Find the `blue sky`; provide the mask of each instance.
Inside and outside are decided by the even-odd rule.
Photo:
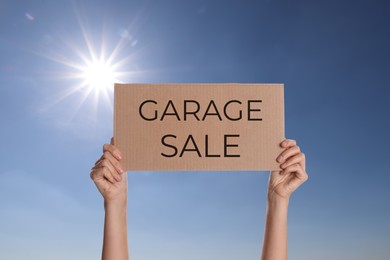
[[[89,178],[89,170],[101,153],[101,145],[109,140],[112,135],[112,94],[106,97],[93,91],[87,97],[85,88],[69,94],[81,81],[71,77],[80,72],[69,64],[83,64],[80,54],[89,57],[87,39],[98,55],[104,50],[107,56],[118,46],[115,62],[127,57],[120,67],[125,73],[119,79],[125,82],[202,82],[285,83],[286,136],[297,140],[307,158],[307,168],[310,178],[291,198],[289,213],[289,241],[290,259],[389,259],[390,229],[390,179],[388,167],[390,123],[388,117],[390,109],[390,35],[388,30],[390,5],[383,1],[164,1],[0,1],[0,128],[2,168],[0,172],[0,259],[99,259],[101,251],[103,220],[102,198]],[[129,172],[129,245],[133,259],[259,259],[263,233],[268,172]]]

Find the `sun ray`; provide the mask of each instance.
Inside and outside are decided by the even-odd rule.
[[[93,88],[88,88],[80,98],[78,102],[77,101],[73,107],[72,106],[73,110],[70,114],[69,119],[68,121],[71,122],[75,117],[77,113],[81,107],[85,102],[86,100],[89,96],[93,90]]]
[[[45,77],[51,80],[57,81],[48,91],[52,91],[50,96],[45,92],[45,102],[41,102],[39,112],[47,114],[60,112],[64,115],[54,117],[57,125],[62,127],[67,125],[71,127],[76,122],[80,122],[80,118],[88,117],[88,124],[97,124],[98,110],[102,111],[104,116],[109,115],[105,112],[113,112],[113,91],[114,83],[133,82],[137,79],[141,79],[147,74],[153,72],[139,68],[137,61],[141,61],[145,48],[136,37],[136,32],[140,30],[139,22],[146,17],[139,13],[131,22],[130,26],[119,27],[125,29],[126,35],[119,34],[118,29],[113,28],[109,23],[103,22],[99,34],[95,34],[99,29],[99,25],[95,23],[88,23],[88,16],[75,4],[74,8],[75,20],[79,30],[66,31],[66,29],[53,28],[55,43],[38,55],[52,62],[49,68],[43,72]],[[65,110],[58,110],[67,105]]]

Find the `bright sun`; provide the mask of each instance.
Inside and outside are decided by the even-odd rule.
[[[70,80],[63,90],[51,98],[45,105],[43,109],[48,109],[53,106],[58,104],[69,97],[73,97],[74,102],[70,109],[71,119],[76,115],[81,107],[87,102],[92,105],[93,113],[95,118],[100,104],[106,104],[109,108],[113,109],[113,101],[114,83],[123,83],[123,80],[130,81],[134,76],[144,73],[138,69],[134,70],[136,53],[133,49],[129,53],[129,48],[133,48],[135,44],[126,38],[121,38],[115,45],[110,48],[105,40],[94,42],[80,21],[81,30],[84,41],[78,41],[78,46],[71,41],[64,38],[64,53],[57,52],[43,53],[42,56],[65,66],[66,67],[57,73],[58,78]]]
[[[90,88],[96,91],[106,91],[112,88],[116,80],[115,73],[113,66],[106,61],[95,61],[93,62],[88,62],[85,67],[81,69],[81,76],[84,80],[84,84]]]

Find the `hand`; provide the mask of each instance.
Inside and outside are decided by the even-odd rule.
[[[105,202],[110,204],[114,203],[118,203],[122,206],[127,204],[127,174],[123,170],[120,163],[122,156],[121,152],[115,147],[112,138],[111,140],[111,144],[103,144],[103,154],[99,160],[95,164],[90,173],[91,178],[104,198]]]
[[[305,156],[297,145],[295,140],[287,139],[281,143],[281,147],[286,149],[276,158],[277,162],[281,163],[280,167],[282,171],[271,171],[269,180],[268,189],[268,199],[272,199],[271,200],[280,198],[288,200],[292,193],[304,182],[308,179],[305,167]]]

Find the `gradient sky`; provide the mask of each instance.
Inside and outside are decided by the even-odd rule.
[[[85,89],[66,96],[81,80],[69,78],[77,71],[60,60],[81,64],[80,53],[89,56],[87,39],[98,55],[103,51],[109,54],[119,45],[116,61],[129,56],[121,66],[122,71],[131,72],[119,78],[125,82],[198,82],[285,83],[286,136],[297,140],[306,155],[309,180],[292,195],[289,212],[289,259],[305,260],[354,259],[390,260],[390,178],[389,163],[390,61],[390,5],[384,1],[186,1],[182,0],[140,1],[4,1],[0,1],[0,137],[2,148],[0,152],[0,259],[100,259],[103,225],[103,200],[89,177],[90,168],[100,156],[103,143],[108,142],[112,134],[112,105],[104,96],[86,95]],[[129,172],[129,242],[132,260],[183,260],[202,259],[247,260],[259,258],[263,233],[268,172]]]

